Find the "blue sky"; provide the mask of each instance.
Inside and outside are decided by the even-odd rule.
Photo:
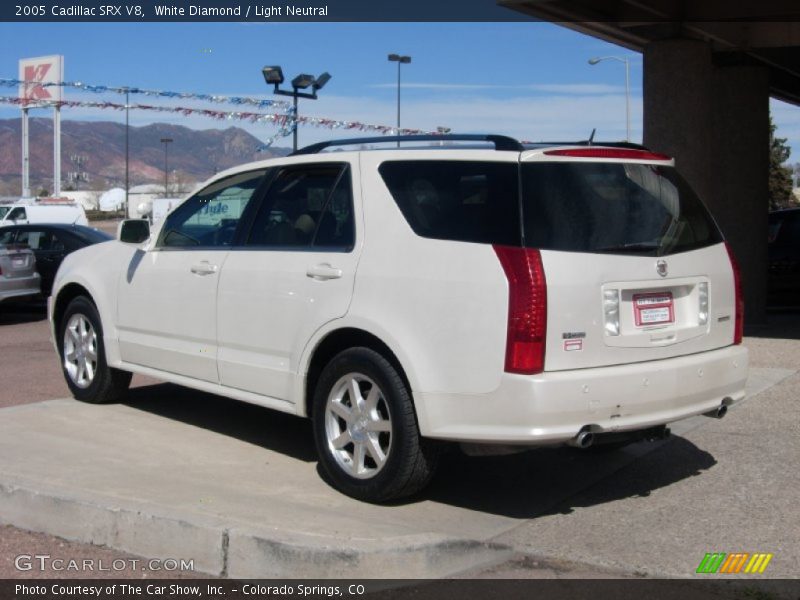
[[[144,88],[274,98],[259,72],[266,64],[281,64],[288,79],[302,72],[316,75],[326,70],[334,76],[315,101],[301,101],[300,114],[393,126],[396,116],[396,64],[387,62],[387,53],[411,54],[413,63],[403,66],[403,126],[427,129],[446,126],[460,132],[497,132],[525,139],[585,139],[596,126],[597,138],[613,140],[625,138],[624,65],[610,60],[591,67],[586,60],[592,56],[615,55],[631,59],[633,141],[641,141],[641,55],[547,23],[119,23],[92,24],[0,23],[0,77],[17,77],[17,59],[58,53],[65,56],[65,80],[95,84],[136,86]],[[264,141],[277,132],[273,126],[141,112],[132,113],[132,124],[169,121],[200,129],[240,125]],[[791,162],[800,162],[800,109],[773,101],[773,112],[781,135],[789,138],[794,150]],[[122,113],[94,109],[65,109],[64,118],[123,121]],[[301,126],[300,145],[332,137],[331,130]],[[68,99],[120,101],[115,97],[68,90]],[[18,109],[0,105],[0,118],[18,117]],[[230,111],[237,107],[214,104],[206,107]],[[0,88],[0,95],[16,95],[16,89]],[[165,101],[140,97],[136,101],[153,104]],[[184,100],[173,104],[201,106]],[[289,146],[288,138],[277,145]]]

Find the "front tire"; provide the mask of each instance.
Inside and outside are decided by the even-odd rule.
[[[116,402],[125,396],[131,380],[131,373],[108,367],[106,361],[101,322],[96,307],[87,297],[79,296],[70,302],[60,322],[59,337],[59,346],[62,369],[67,385],[75,398],[85,402],[97,404]]]
[[[403,379],[391,363],[378,353],[368,348],[359,347],[345,350],[332,359],[322,372],[314,391],[312,414],[315,441],[322,469],[334,486],[347,495],[368,502],[384,502],[412,495],[427,485],[434,473],[439,456],[436,444],[420,437],[410,393]]]

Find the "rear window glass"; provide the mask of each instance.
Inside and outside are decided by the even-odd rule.
[[[379,167],[380,174],[408,223],[417,235],[428,238],[493,244],[520,245],[521,239],[519,218],[518,167],[516,163],[436,160],[418,161],[386,161]]]
[[[626,163],[553,162],[519,164],[506,162],[432,160],[428,161],[388,161],[382,164],[379,171],[403,215],[415,233],[423,237],[446,240],[520,246],[523,242],[528,247],[552,250],[600,253],[619,253],[657,256],[691,250],[722,242],[721,235],[706,209],[688,185],[672,167]]]
[[[705,208],[686,182],[671,167],[626,163],[553,162],[521,165],[525,245],[544,249],[600,253],[624,253],[644,255],[662,255],[687,251],[719,243],[721,235]]]

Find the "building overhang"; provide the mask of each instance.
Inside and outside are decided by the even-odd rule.
[[[687,2],[683,0],[497,0],[500,5],[544,21],[553,22],[576,31],[640,52],[651,42],[676,38],[700,40],[709,43],[715,65],[754,65],[766,67],[769,71],[770,93],[773,97],[800,106],[800,4],[795,0],[762,0],[758,2],[740,3],[723,0],[704,0],[700,2]]]

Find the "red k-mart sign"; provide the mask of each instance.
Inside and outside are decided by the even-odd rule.
[[[57,83],[63,81],[63,57],[59,55],[48,56],[19,60],[19,78],[22,82],[19,87],[19,98],[31,104],[59,101],[62,99],[62,87],[57,85],[42,85]]]

